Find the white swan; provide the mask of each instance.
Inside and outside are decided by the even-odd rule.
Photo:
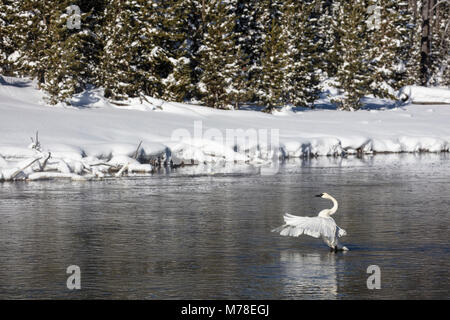
[[[338,241],[339,237],[346,235],[346,231],[343,229],[337,226],[334,220],[331,216],[338,210],[338,204],[337,200],[327,193],[322,193],[322,194],[315,196],[331,200],[334,206],[330,209],[325,209],[320,212],[317,217],[302,217],[296,216],[286,213],[284,217],[285,224],[271,231],[274,232],[278,232],[283,236],[290,236],[297,237],[304,234],[317,238],[322,237],[326,244],[334,251],[344,251],[348,250],[345,246],[341,246]]]

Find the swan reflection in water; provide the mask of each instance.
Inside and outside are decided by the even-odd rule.
[[[289,250],[285,250],[280,253],[280,261],[283,274],[283,280],[284,290],[287,296],[293,297],[295,299],[299,298],[312,299],[318,298],[323,299],[333,299],[337,298],[338,290],[336,270],[336,254],[330,252],[324,253],[305,253]]]

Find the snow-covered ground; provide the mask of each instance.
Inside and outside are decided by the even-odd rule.
[[[313,110],[286,108],[272,115],[253,111],[251,107],[236,111],[217,110],[201,106],[166,102],[150,98],[145,101],[134,100],[127,106],[115,106],[103,99],[100,90],[85,92],[75,99],[72,106],[48,106],[43,101],[44,94],[29,81],[14,78],[0,77],[0,180],[50,178],[60,176],[74,179],[117,175],[127,172],[148,172],[153,169],[149,163],[168,162],[191,164],[205,163],[248,162],[263,166],[268,165],[277,157],[297,158],[312,155],[319,156],[382,152],[435,152],[450,151],[450,105],[409,105],[396,107],[392,102],[366,98],[367,108],[356,112],[335,111],[325,98],[319,103],[320,108]],[[430,90],[422,88],[414,91],[416,96],[422,94],[427,99],[434,96]],[[33,144],[29,137],[34,137],[39,130],[39,145]],[[440,95],[449,95],[450,89],[440,89]]]

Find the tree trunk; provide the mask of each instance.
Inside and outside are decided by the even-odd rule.
[[[428,81],[428,65],[429,49],[428,45],[429,41],[429,34],[430,28],[428,0],[425,0],[422,6],[422,26],[421,49],[421,84],[426,85]]]
[[[435,0],[424,0],[422,6],[422,26],[421,49],[421,84],[424,86],[428,85],[428,82],[430,78],[431,56],[432,25],[432,20],[433,14],[432,9],[435,3]]]

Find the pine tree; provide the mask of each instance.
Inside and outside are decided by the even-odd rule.
[[[395,99],[393,93],[389,91],[389,87],[397,90],[404,85],[407,76],[405,72],[405,66],[408,59],[411,59],[411,48],[408,42],[409,33],[408,26],[410,19],[406,2],[390,0],[373,0],[368,2],[372,7],[373,11],[371,12],[373,19],[371,28],[368,31],[369,49],[370,59],[369,68],[371,72],[372,81],[370,85],[372,94],[379,97]]]
[[[259,101],[265,105],[265,112],[272,112],[278,106],[284,104],[284,91],[286,66],[288,61],[287,56],[286,37],[287,33],[283,30],[281,20],[282,14],[280,2],[269,0],[260,2],[263,9],[259,22],[265,26],[263,37],[264,42],[261,51],[261,55],[254,70],[258,72],[255,81],[255,87],[258,89],[257,94]]]
[[[225,2],[218,0],[209,1],[206,10],[206,20],[204,25],[203,44],[200,50],[200,57],[199,66],[202,72],[198,86],[199,90],[202,94],[202,100],[206,105],[216,108],[227,108],[233,102],[239,104],[236,99],[239,99],[242,79],[240,73],[242,57],[238,56],[241,52],[236,46],[234,31],[235,29],[235,3],[232,1]]]
[[[320,81],[319,76],[319,47],[320,43],[316,37],[317,29],[316,21],[313,15],[316,3],[299,2],[294,0],[284,1],[283,16],[283,25],[286,35],[286,55],[287,61],[286,72],[284,76],[285,101],[296,106],[312,106],[314,102],[318,98],[320,91],[319,85]]]
[[[279,37],[282,33],[282,29],[275,19],[271,23],[270,29],[267,30],[263,54],[261,58],[261,73],[259,81],[259,97],[266,107],[266,111],[270,112],[282,104],[283,104],[285,76],[285,70],[287,61],[285,43],[284,39]]]
[[[49,25],[51,21],[50,17],[56,1],[23,0],[17,3],[16,11],[12,21],[14,34],[13,40],[16,46],[15,58],[12,67],[17,75],[28,76],[32,78],[36,78],[40,84],[44,83],[48,60],[45,53],[51,44],[52,39],[49,36]]]
[[[318,45],[318,53],[319,61],[318,68],[321,70],[325,77],[331,78],[335,76],[338,66],[343,63],[338,49],[340,49],[339,42],[339,34],[333,25],[336,23],[335,16],[336,18],[336,10],[340,7],[338,2],[331,3],[330,1],[315,0],[315,6],[317,23],[316,21],[317,29],[316,37]]]
[[[73,94],[81,91],[93,80],[91,72],[96,63],[94,54],[96,50],[95,39],[93,28],[96,24],[95,9],[102,5],[102,1],[48,1],[25,0],[18,2],[11,17],[11,38],[15,46],[14,59],[10,59],[10,66],[14,74],[31,77],[37,79],[39,86],[49,93],[49,102],[53,104],[62,101],[68,101]],[[70,5],[75,5],[86,13],[80,16],[80,27],[69,28],[67,9]]]
[[[371,76],[369,67],[370,57],[367,52],[368,48],[367,15],[367,6],[364,0],[358,0],[353,2],[341,1],[337,1],[335,9],[335,20],[333,27],[338,39],[334,44],[333,52],[339,52],[341,56],[336,74],[337,87],[342,91],[343,96],[336,98],[333,102],[337,103],[340,109],[347,110],[359,109],[362,105],[361,99],[370,92]]]
[[[198,62],[198,50],[201,44],[201,11],[198,6],[200,3],[187,0],[167,0],[160,4],[160,9],[161,27],[164,36],[163,47],[165,51],[169,54],[172,67],[167,78],[164,79],[165,89],[163,98],[180,102],[198,97],[196,85],[198,81],[198,72],[197,68]]]
[[[95,29],[98,19],[97,13],[102,7],[98,6],[99,2],[91,1],[79,1],[68,0],[58,2],[51,12],[46,38],[47,46],[44,52],[46,66],[44,82],[40,86],[50,94],[49,102],[52,104],[59,102],[64,102],[69,104],[73,95],[81,92],[89,86],[95,84],[95,69],[97,64],[99,51],[99,44],[96,38]],[[69,9],[72,6],[77,6],[77,9]],[[79,9],[79,20],[75,19],[78,14]]]
[[[254,94],[253,90],[251,86],[251,81],[249,77],[248,69],[249,65],[249,60],[248,56],[244,54],[240,46],[237,46],[234,50],[235,53],[233,65],[233,68],[231,68],[232,74],[230,85],[227,89],[229,95],[234,105],[234,109],[239,109],[241,104],[247,102],[251,99]]]
[[[242,66],[241,71],[241,75],[245,80],[245,86],[246,90],[245,94],[249,101],[253,102],[258,100],[258,79],[260,75],[260,67],[264,44],[266,25],[268,20],[263,18],[267,12],[261,2],[257,0],[238,0],[236,7],[236,15],[237,17],[235,30],[236,36],[236,43],[245,62]]]
[[[200,49],[203,45],[204,34],[205,32],[205,27],[207,23],[207,8],[209,1],[205,0],[184,0],[183,4],[185,8],[185,18],[183,31],[185,36],[183,45],[184,57],[189,63],[191,84],[188,88],[188,99],[200,100],[202,96],[198,85],[202,72],[200,65],[201,55]]]
[[[433,2],[432,23],[432,30],[430,66],[430,75],[431,73],[429,84],[436,86],[450,86],[450,2],[446,1],[439,2],[437,0]]]
[[[402,43],[402,49],[400,56],[403,60],[403,64],[400,69],[400,77],[397,78],[398,88],[407,85],[420,85],[421,73],[421,46],[420,48],[421,34],[420,9],[417,5],[419,1],[412,1],[414,6],[410,5],[411,1],[409,1],[407,8],[402,7],[400,13],[406,24],[408,32]]]
[[[159,35],[161,31],[157,19],[157,6],[155,1],[138,0],[134,1],[128,1],[114,0],[106,7],[105,20],[101,33],[104,42],[100,60],[98,80],[105,89],[105,96],[115,101],[125,100],[131,97],[137,97],[145,95],[160,97],[164,90],[163,78],[168,76],[170,65],[170,60],[165,50],[161,47]]]
[[[412,17],[411,21],[409,25],[411,34],[408,41],[412,48],[408,62],[409,64],[406,68],[408,84],[431,85],[444,85],[449,83],[449,51],[450,9],[450,5],[448,1],[428,0],[409,0],[409,11]]]
[[[7,75],[14,75],[13,61],[11,61],[13,57],[11,55],[17,51],[18,47],[15,41],[14,19],[16,15],[16,10],[17,6],[14,5],[14,1],[6,0],[2,0],[0,3],[0,35],[1,33],[0,42],[0,74]]]

